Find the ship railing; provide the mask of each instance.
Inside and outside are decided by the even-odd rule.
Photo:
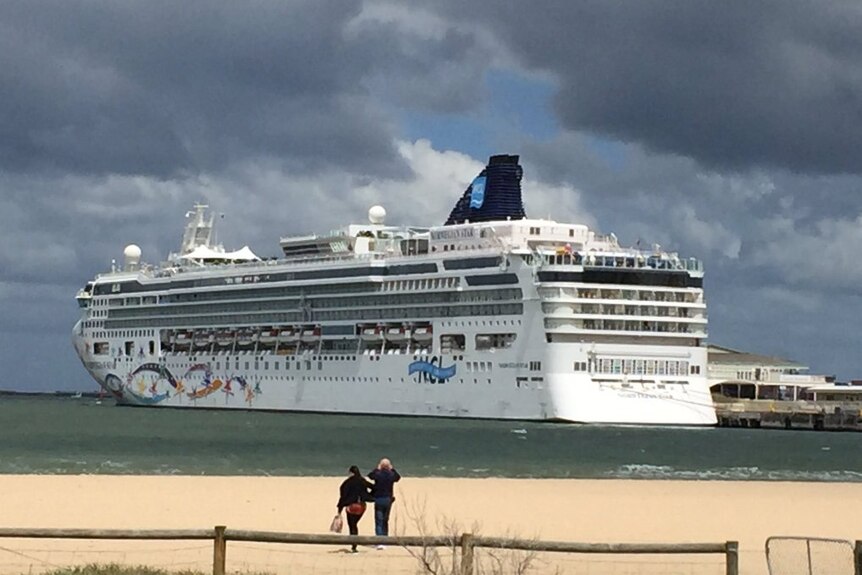
[[[661,257],[653,255],[646,255],[642,252],[622,254],[606,254],[600,253],[558,250],[554,253],[541,252],[533,257],[538,257],[542,267],[553,266],[579,266],[595,268],[616,268],[699,272],[703,272],[703,264],[695,258]]]
[[[271,267],[296,266],[324,262],[359,261],[363,261],[388,259],[393,255],[380,253],[358,254],[352,253],[346,254],[333,254],[287,258],[271,258],[248,262],[237,263],[211,264],[203,267],[168,263],[145,274],[154,277],[168,277],[182,273],[197,272],[205,270],[209,271],[215,268],[222,270],[259,270],[263,267]],[[412,257],[399,254],[398,257]]]
[[[429,256],[425,253],[406,254],[399,252],[372,252],[364,254],[357,254],[353,252],[342,254],[331,254],[284,258],[270,258],[249,262],[236,263],[210,264],[205,266],[180,264],[173,262],[166,262],[159,266],[140,270],[145,276],[157,278],[170,277],[178,274],[205,271],[210,271],[214,269],[225,270],[259,270],[266,267],[276,267],[297,266],[327,262],[341,262],[354,261],[358,262],[414,259],[419,256]],[[97,278],[107,274],[99,274]],[[484,247],[489,250],[489,245]]]

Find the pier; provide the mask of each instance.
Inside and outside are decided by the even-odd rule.
[[[740,399],[716,398],[716,411],[719,427],[732,427],[829,431],[862,431],[862,402],[820,401],[778,401],[758,399]]]

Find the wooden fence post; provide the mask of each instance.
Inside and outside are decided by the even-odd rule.
[[[225,526],[215,526],[214,531],[214,547],[213,570],[213,575],[225,575],[226,561],[226,551]]]
[[[726,551],[725,553],[726,557],[726,575],[739,575],[739,556],[738,541],[727,541],[725,545]]]
[[[854,569],[855,575],[862,575],[862,540],[855,540],[854,557]]]
[[[463,533],[461,539],[461,575],[473,575],[474,569],[474,550],[473,533]]]

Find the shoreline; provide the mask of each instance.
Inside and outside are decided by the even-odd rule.
[[[396,487],[397,501],[393,509],[393,529],[400,534],[418,534],[417,518],[425,522],[428,533],[437,534],[441,525],[460,524],[462,532],[475,531],[486,536],[518,536],[543,540],[591,543],[712,543],[739,541],[742,573],[766,573],[764,546],[767,537],[785,535],[828,537],[853,541],[862,537],[857,517],[862,516],[862,483],[838,482],[587,479],[422,478],[406,476]],[[147,529],[210,529],[219,524],[235,529],[324,534],[333,515],[341,476],[276,477],[252,476],[54,475],[0,475],[0,505],[3,527],[40,528]],[[360,522],[360,535],[373,534],[373,514]],[[339,558],[320,548],[314,558],[321,565]]]

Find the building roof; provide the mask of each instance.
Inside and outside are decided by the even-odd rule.
[[[809,391],[824,393],[822,392],[837,392],[858,395],[862,396],[862,386],[854,385],[841,385],[832,384],[828,385],[813,386],[808,388]]]
[[[736,365],[750,365],[768,367],[777,367],[791,369],[804,370],[808,367],[802,364],[778,357],[761,355],[739,351],[733,349],[710,344],[707,347],[709,364]]]

